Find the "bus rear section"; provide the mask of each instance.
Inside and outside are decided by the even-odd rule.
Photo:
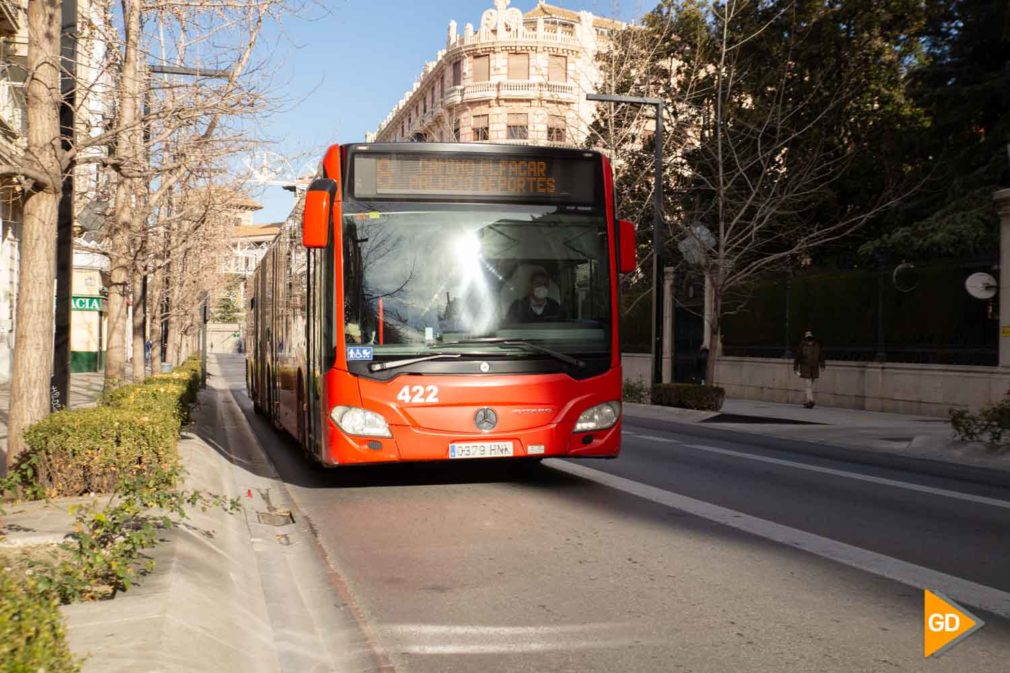
[[[294,391],[276,391],[271,399],[294,401],[302,421],[282,423],[318,460],[328,465],[491,458],[616,457],[620,450],[621,375],[617,318],[617,274],[634,266],[634,232],[629,223],[614,220],[610,167],[604,157],[594,152],[518,146],[403,144],[334,146],[323,161],[323,175],[307,191],[301,230],[305,261],[292,251],[288,270],[305,289],[304,311],[279,309],[270,312],[292,324],[271,326],[273,335],[304,332],[299,352],[266,350],[263,365],[290,374],[283,381],[297,381]]]

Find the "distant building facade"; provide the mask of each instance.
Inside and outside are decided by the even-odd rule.
[[[253,225],[253,213],[263,207],[243,194],[234,193],[226,198],[229,206],[228,217],[234,224],[228,246],[228,252],[222,260],[223,282],[216,294],[214,301],[214,320],[208,324],[208,351],[213,352],[240,352],[243,341],[244,317],[246,308],[245,279],[250,276],[264,255],[268,246],[280,231],[280,224]]]
[[[484,11],[477,29],[468,23],[460,35],[455,21],[449,22],[446,48],[438,52],[436,60],[426,63],[419,79],[367,140],[378,142],[488,142],[551,145],[581,145],[586,138],[596,105],[586,100],[586,94],[595,91],[601,77],[595,58],[611,32],[624,26],[620,22],[539,2],[534,8],[525,14],[506,0],[494,0],[494,7]]]
[[[271,224],[255,226],[250,224],[235,226],[229,245],[230,254],[224,262],[224,272],[244,277],[251,275],[264,255],[269,244],[276,237],[280,230],[282,224]]]
[[[80,138],[96,135],[106,129],[113,110],[114,83],[107,67],[107,47],[102,27],[103,5],[93,0],[65,0],[61,3],[64,32],[62,39],[64,51],[72,44],[74,53],[72,77],[76,83],[75,135]],[[27,27],[27,0],[0,0],[0,163],[17,165],[26,145],[26,103],[28,34]],[[8,381],[12,363],[20,261],[19,246],[23,216],[23,188],[18,178],[0,178],[0,381]],[[79,164],[74,171],[75,269],[72,283],[73,293],[80,291],[99,296],[101,289],[101,265],[94,261],[92,241],[81,240],[81,235],[100,226],[110,197],[108,178],[102,176],[97,163]],[[100,346],[88,346],[83,360],[77,357],[77,340],[101,342],[101,336],[84,338],[76,323],[100,325],[83,328],[101,334],[99,314],[105,310],[94,308],[95,303],[81,300],[73,305],[71,346],[74,371],[92,370],[92,361],[99,361]],[[104,146],[82,149],[81,155],[87,157],[106,154]],[[78,286],[86,281],[89,287],[83,290]],[[79,313],[86,303],[86,316]]]
[[[27,1],[0,1],[0,162],[15,165],[24,150],[26,139],[25,89],[27,76]],[[22,218],[22,187],[17,179],[9,177],[0,179],[0,381],[8,381],[12,362],[19,265],[19,246]]]

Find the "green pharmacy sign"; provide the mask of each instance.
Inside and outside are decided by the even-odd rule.
[[[72,296],[72,309],[80,311],[102,311],[102,298],[97,296]]]

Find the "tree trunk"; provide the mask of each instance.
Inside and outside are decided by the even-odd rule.
[[[722,354],[721,333],[721,312],[722,290],[721,279],[714,281],[706,274],[706,316],[705,325],[706,331],[705,335],[709,350],[705,378],[706,385],[717,385],[716,376],[716,369],[718,361]]]
[[[152,346],[150,359],[152,375],[160,372],[163,355],[161,343],[162,339],[162,315],[163,291],[162,287],[163,279],[163,272],[159,269],[154,272],[149,279],[148,288],[147,314],[149,318],[150,339]]]
[[[7,466],[13,465],[19,455],[27,448],[23,440],[23,431],[51,411],[50,376],[53,358],[54,315],[57,216],[62,174],[59,154],[60,56],[61,2],[53,0],[35,0],[28,4],[28,44],[27,67],[30,74],[27,91],[28,157],[34,168],[48,176],[50,185],[29,194],[24,205],[19,269],[14,352],[9,399]]]
[[[108,301],[109,319],[109,343],[105,376],[106,387],[113,387],[124,380],[126,371],[127,307],[126,299],[131,289],[129,277],[133,268],[133,261],[131,257],[134,216],[137,205],[136,176],[138,172],[141,146],[138,106],[142,87],[139,63],[139,49],[141,26],[141,9],[139,0],[122,0],[125,31],[124,52],[118,96],[118,129],[116,153],[121,162],[119,180],[116,188],[114,214],[109,233],[110,284]]]
[[[135,272],[132,285],[133,307],[132,334],[132,348],[133,352],[132,363],[132,383],[142,383],[146,375],[145,368],[145,337],[146,303],[144,299],[144,277],[142,273]]]
[[[721,355],[721,332],[718,320],[715,320],[711,325],[708,335],[710,342],[709,354],[707,359],[705,384],[713,386],[717,384],[715,375],[717,363]]]

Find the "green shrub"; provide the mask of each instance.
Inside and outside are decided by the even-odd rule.
[[[951,424],[958,438],[965,441],[982,441],[990,450],[1001,452],[1010,449],[1010,400],[1005,400],[982,409],[976,414],[963,410],[951,409],[949,413]]]
[[[678,383],[660,384],[651,387],[651,402],[655,405],[675,407],[698,410],[718,411],[722,407],[725,397],[724,389],[714,386]]]
[[[641,379],[628,379],[623,382],[622,391],[622,397],[624,402],[649,404],[650,400],[650,385]]]
[[[80,670],[79,664],[71,654],[66,642],[64,627],[56,599],[51,593],[40,591],[34,581],[0,568],[0,673],[73,673]]]
[[[189,421],[189,410],[195,397],[190,391],[187,383],[174,380],[156,380],[143,383],[122,386],[111,391],[104,396],[103,402],[106,406],[125,408],[156,408],[160,407],[174,414],[182,424]]]
[[[122,491],[121,483],[129,482],[135,488],[169,488],[174,484],[179,468],[176,444],[181,424],[188,422],[190,408],[196,401],[200,384],[200,363],[192,358],[169,373],[150,377],[144,383],[121,386],[106,394],[100,407],[85,409],[65,410],[50,415],[25,431],[25,441],[29,448],[19,459],[3,486],[23,497],[36,499]]]
[[[146,478],[154,488],[160,484],[171,485],[178,467],[178,455],[176,450],[180,421],[173,407],[151,400],[131,406],[107,406],[56,412],[30,427],[24,434],[28,449],[13,468],[28,497],[57,497],[114,492],[119,482],[125,479]]]
[[[94,492],[112,493],[112,497],[70,508],[74,516],[74,536],[58,546],[51,558],[33,558],[27,568],[13,567],[7,572],[48,602],[44,605],[111,598],[129,588],[153,568],[153,562],[143,551],[156,545],[162,529],[178,525],[190,507],[221,507],[230,512],[239,509],[238,501],[194,491],[181,491],[175,486],[181,471],[176,445],[181,423],[188,413],[188,401],[195,401],[200,379],[198,363],[188,362],[170,374],[154,377],[143,384],[120,387],[106,396],[103,406],[56,413],[30,427],[24,436],[29,447],[9,476],[0,483],[0,492],[8,489],[23,497],[35,498],[79,495]],[[46,660],[14,659],[14,668],[4,668],[11,655],[4,649],[8,641],[19,647],[17,633],[8,638],[4,597],[8,591],[0,584],[0,673],[27,673],[77,671],[71,659],[69,668]],[[57,656],[61,650],[58,646],[46,645]],[[14,607],[11,614],[20,614],[21,607]]]

